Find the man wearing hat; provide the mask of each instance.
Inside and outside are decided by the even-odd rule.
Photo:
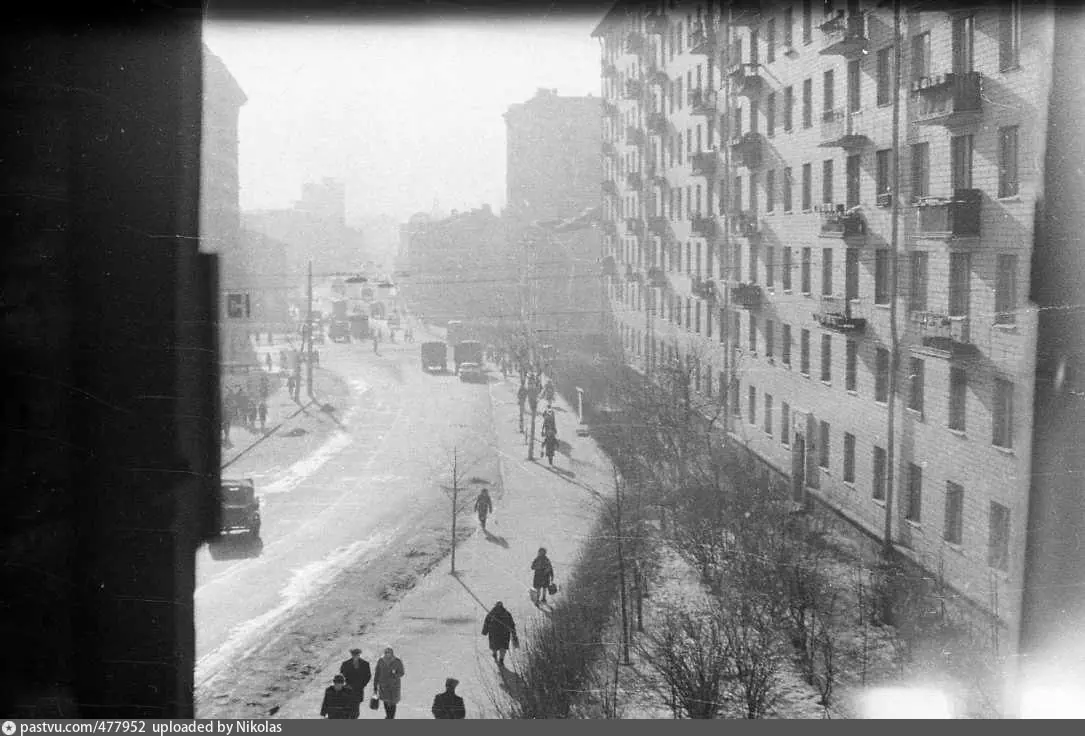
[[[336,674],[333,679],[333,684],[326,689],[320,712],[321,716],[330,719],[348,719],[356,717],[358,699],[355,693],[346,683],[344,676],[340,674]]]
[[[455,693],[455,688],[460,682],[454,678],[447,678],[445,684],[446,690],[435,696],[431,711],[435,719],[465,719],[465,707],[463,699]]]
[[[352,717],[356,718],[360,717],[360,709],[361,701],[364,697],[364,690],[371,679],[371,671],[369,662],[361,658],[361,651],[358,647],[350,650],[351,658],[341,663],[340,674],[344,677],[346,682],[354,693],[357,700]]]

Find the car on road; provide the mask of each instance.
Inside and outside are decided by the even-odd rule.
[[[221,520],[220,531],[223,536],[243,533],[254,539],[259,539],[261,525],[260,500],[255,491],[255,485],[252,479],[222,479],[221,484]]]
[[[434,341],[426,342],[421,345],[421,363],[423,371],[432,372],[443,372],[447,371],[447,348],[445,342]]]
[[[459,374],[461,382],[486,382],[486,377],[480,364],[472,362],[465,362],[460,365]]]

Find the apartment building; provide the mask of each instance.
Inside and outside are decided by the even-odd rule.
[[[592,34],[602,39],[604,266],[615,324],[634,360],[646,372],[675,359],[691,367],[700,394],[726,402],[729,435],[788,478],[794,502],[827,505],[875,540],[889,538],[897,552],[943,578],[962,600],[1004,624],[1011,645],[1019,627],[1029,486],[1037,311],[1027,302],[1036,208],[1042,182],[1054,31],[1053,15],[1016,4],[956,10],[952,3],[886,2],[668,2],[616,4]]]

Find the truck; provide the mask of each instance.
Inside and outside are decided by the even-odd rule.
[[[462,365],[466,363],[470,363],[481,367],[483,362],[483,352],[482,345],[479,341],[471,340],[465,340],[454,345],[454,358],[456,373],[459,374]]]
[[[349,336],[355,340],[363,340],[370,336],[369,317],[363,314],[352,314],[349,318]]]
[[[466,338],[464,326],[461,320],[452,320],[447,323],[446,343],[454,347]]]
[[[421,363],[423,371],[431,372],[445,372],[447,369],[447,347],[445,342],[426,342],[421,345]]]

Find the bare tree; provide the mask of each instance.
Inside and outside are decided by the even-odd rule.
[[[472,503],[467,497],[469,467],[474,465],[474,463],[465,464],[457,448],[453,448],[448,461],[449,484],[442,487],[449,497],[450,503],[450,537],[451,541],[450,574],[456,574],[455,566],[458,518],[471,507]]]
[[[782,659],[780,654],[781,644],[775,619],[775,605],[761,596],[741,592],[732,600],[724,602],[720,617],[728,655],[734,674],[733,687],[736,697],[744,704],[746,717],[750,719],[761,718],[773,707],[779,696],[779,684],[778,675]]]

